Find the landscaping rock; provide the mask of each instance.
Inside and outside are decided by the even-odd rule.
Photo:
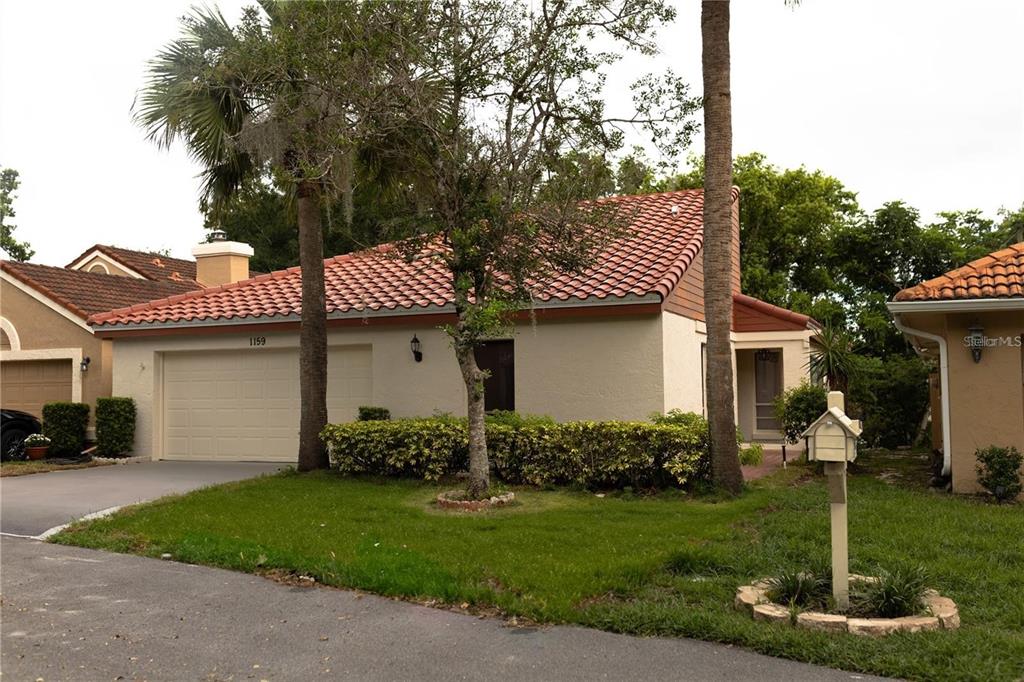
[[[791,615],[788,608],[776,604],[768,603],[754,605],[752,608],[753,619],[761,621],[790,624],[791,619]]]
[[[937,617],[943,629],[957,629],[960,625],[960,620],[957,606],[953,600],[947,597],[936,595],[925,596],[925,603],[930,613]]]
[[[822,612],[804,612],[797,615],[796,626],[810,630],[830,632],[847,632],[847,617],[842,615],[821,613]]]
[[[900,625],[897,619],[871,618],[849,618],[847,621],[847,630],[852,634],[871,636],[883,636],[891,634],[900,630]]]
[[[473,500],[460,499],[462,491],[450,491],[437,496],[437,505],[443,508],[474,512],[489,508],[505,506],[513,503],[516,495],[512,492],[508,492],[501,495],[491,497],[487,499]]]
[[[894,619],[899,625],[899,630],[912,633],[921,631],[936,630],[940,629],[940,623],[938,618],[933,616],[908,616]]]
[[[738,588],[734,602],[735,607],[748,613],[752,613],[753,607],[767,601],[763,591],[755,586],[751,585],[748,585]]]

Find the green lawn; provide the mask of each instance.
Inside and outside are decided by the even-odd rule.
[[[73,527],[55,538],[57,542],[156,556],[168,551],[175,559],[251,572],[294,572],[315,576],[320,582],[425,600],[439,600],[546,622],[572,622],[619,632],[684,636],[734,643],[767,653],[841,668],[916,679],[1013,680],[1024,676],[1024,507],[1000,507],[929,491],[918,484],[919,458],[876,455],[850,481],[851,570],[864,573],[902,561],[926,565],[934,587],[959,602],[963,624],[959,631],[902,634],[879,640],[803,632],[787,627],[756,623],[732,609],[734,587],[777,570],[825,560],[828,550],[827,495],[822,481],[800,466],[757,483],[738,500],[693,499],[674,492],[648,498],[563,491],[518,490],[521,506],[477,515],[441,512],[430,506],[438,487],[406,481],[351,480],[331,474],[286,474],[216,487],[124,511],[112,517]],[[898,472],[884,481],[877,476],[884,470]]]

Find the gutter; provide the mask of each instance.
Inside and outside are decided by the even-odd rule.
[[[940,355],[940,373],[943,443],[943,455],[942,476],[949,476],[951,472],[951,451],[949,394],[949,374],[947,341],[944,337],[907,326],[902,323],[901,313],[890,308],[893,316],[895,326],[903,333],[909,336],[914,336],[934,341],[938,344]]]

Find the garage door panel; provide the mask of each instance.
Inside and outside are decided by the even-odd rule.
[[[202,459],[294,461],[297,453],[299,416],[298,350],[262,350],[168,354],[164,355],[164,457],[172,459]],[[369,346],[330,348],[328,355],[328,419],[339,421],[354,419],[359,405],[372,403],[372,354]]]
[[[0,364],[0,397],[4,408],[21,410],[41,418],[42,406],[48,402],[61,401],[70,401],[72,397],[72,360],[47,360],[5,361]]]

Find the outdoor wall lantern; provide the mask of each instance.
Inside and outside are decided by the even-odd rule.
[[[88,369],[91,362],[91,358],[87,356],[80,362],[80,368],[82,372],[86,372]]]
[[[984,329],[979,325],[968,327],[969,335],[970,347],[973,359],[975,363],[979,363],[981,359],[982,353],[985,343]]]
[[[422,362],[423,356],[421,349],[421,343],[415,334],[410,343],[410,347],[414,358],[416,362]]]
[[[764,362],[777,362],[778,358],[776,352],[770,349],[765,349],[763,348],[756,351],[756,356],[759,361]]]

